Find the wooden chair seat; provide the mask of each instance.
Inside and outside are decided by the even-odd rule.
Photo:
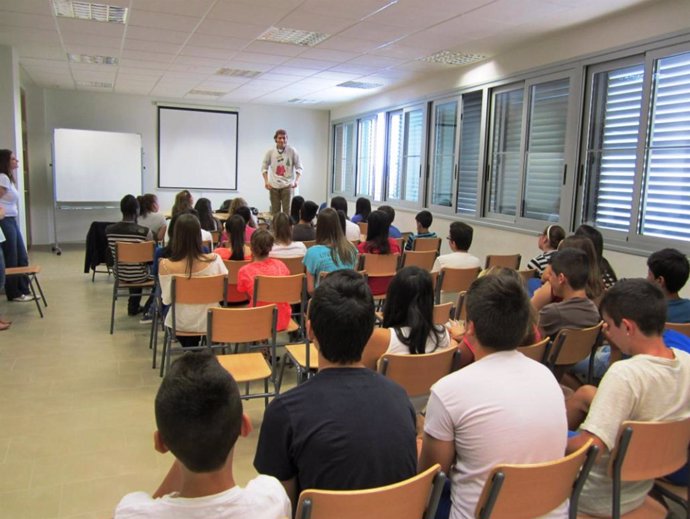
[[[29,266],[11,267],[5,269],[5,274],[6,278],[18,276],[28,276],[29,286],[35,303],[40,316],[42,319],[44,317],[42,308],[41,307],[41,300],[44,307],[47,307],[47,301],[37,276],[41,271],[40,265],[27,265]]]
[[[7,277],[12,276],[37,274],[41,272],[41,267],[38,265],[30,265],[28,266],[14,267],[10,267],[5,269],[5,273]]]
[[[305,343],[289,344],[285,346],[285,354],[281,360],[281,364],[280,373],[278,379],[278,389],[282,386],[283,377],[288,358],[297,369],[297,383],[299,384],[305,380],[312,374],[317,371],[319,366],[318,351],[313,343],[309,342],[308,345],[309,356],[307,359],[307,348]]]
[[[262,353],[256,352],[251,352],[217,356],[219,362],[226,370],[232,374],[238,384],[260,380],[264,380],[272,375],[271,368]]]

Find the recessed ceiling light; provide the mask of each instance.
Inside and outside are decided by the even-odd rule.
[[[119,63],[119,59],[115,57],[94,55],[76,54],[69,53],[67,54],[69,62],[74,63],[98,64],[111,65],[116,65]]]
[[[255,78],[263,73],[259,71],[226,68],[221,68],[215,73],[218,75],[234,77]]]
[[[419,60],[431,63],[435,63],[451,65],[465,65],[477,62],[486,59],[486,56],[478,54],[467,53],[446,51],[441,51],[434,54],[419,59]]]
[[[257,38],[259,40],[280,43],[292,44],[302,46],[313,47],[330,37],[330,34],[314,32],[297,29],[271,27]]]
[[[288,99],[288,103],[295,104],[315,104],[319,103],[319,100],[298,98],[294,98],[289,100]]]
[[[128,8],[103,4],[86,2],[75,0],[53,0],[54,12],[55,16],[93,21],[124,24],[127,18]]]
[[[193,89],[188,92],[188,95],[194,95],[210,97],[221,97],[227,94],[227,92],[215,91],[209,90]]]
[[[384,85],[376,83],[371,83],[355,81],[348,81],[335,85],[339,87],[362,89],[371,89],[378,88]]]
[[[95,88],[112,88],[113,84],[109,82],[87,81],[78,81],[76,86]]]

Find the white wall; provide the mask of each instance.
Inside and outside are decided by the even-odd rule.
[[[72,128],[137,133],[142,134],[145,192],[157,193],[163,211],[170,208],[177,190],[157,189],[157,110],[152,99],[148,97],[46,89],[26,86],[29,115],[29,144],[32,166],[31,188],[32,204],[32,228],[34,244],[53,243],[51,148],[53,128]],[[299,192],[306,198],[321,201],[326,199],[326,172],[327,168],[329,115],[328,111],[246,104],[236,105],[239,110],[238,191],[192,191],[195,199],[204,196],[210,199],[215,208],[225,199],[241,196],[260,210],[267,210],[269,205],[260,170],[264,153],[272,144],[274,131],[281,127],[288,131],[290,141],[300,152],[305,171]],[[59,211],[57,219],[58,239],[62,243],[83,241],[91,220],[119,220],[119,210],[74,211]],[[107,182],[107,179],[94,178],[94,181]],[[195,175],[191,164],[189,175]]]

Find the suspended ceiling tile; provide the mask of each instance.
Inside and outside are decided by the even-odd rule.
[[[196,32],[200,34],[207,34],[217,36],[231,36],[235,38],[254,40],[268,29],[271,25],[241,23],[228,20],[221,20],[207,17],[199,26]]]
[[[241,49],[246,51],[282,56],[297,56],[303,52],[306,48],[296,45],[276,43],[265,41],[254,41],[245,48]]]
[[[193,34],[188,41],[188,44],[194,46],[216,48],[220,48],[232,50],[241,50],[247,45],[248,41],[247,39],[236,38],[232,37],[224,37],[205,34]]]
[[[157,62],[163,64],[167,64],[172,63],[176,56],[173,54],[167,54],[154,52],[150,52],[134,50],[124,50],[122,53],[122,58],[124,58],[142,61],[148,61]]]
[[[298,57],[285,62],[284,65],[288,67],[292,67],[293,66],[297,68],[308,69],[316,71],[325,70],[330,68],[338,64],[337,62],[322,60],[315,60]]]
[[[60,32],[64,37],[68,35],[95,35],[120,39],[124,36],[125,30],[125,25],[114,23],[106,23],[94,21],[58,17],[57,21]]]
[[[214,2],[214,0],[136,0],[135,5],[136,9],[140,10],[158,12],[164,12],[170,14],[189,16],[196,16],[206,11]]]
[[[334,34],[344,30],[357,23],[358,19],[348,18],[344,18],[331,14],[318,14],[301,9],[280,20],[279,26],[316,32],[330,34]]]
[[[283,56],[251,52],[240,51],[233,56],[233,60],[237,60],[256,63],[262,63],[270,65],[278,65],[283,63],[290,58],[287,56]]]
[[[129,13],[128,25],[149,28],[187,32],[194,30],[201,20],[201,16],[184,16],[166,13],[161,11],[155,12],[140,10],[135,8]]]
[[[54,18],[48,12],[48,15],[16,12],[9,11],[4,9],[4,5],[0,4],[3,8],[0,12],[0,27],[5,26],[30,28],[32,29],[55,30],[55,25]]]
[[[189,33],[180,31],[165,30],[134,26],[127,26],[127,39],[131,38],[144,41],[150,41],[157,42],[181,44],[185,43],[189,36]]]
[[[124,43],[124,51],[146,51],[156,53],[175,55],[179,53],[182,48],[180,44],[164,42],[139,40],[127,37]]]

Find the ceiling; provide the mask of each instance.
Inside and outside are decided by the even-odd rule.
[[[16,48],[21,66],[37,85],[45,87],[145,95],[164,98],[217,100],[222,103],[251,102],[288,105],[305,103],[315,108],[326,108],[446,69],[451,65],[424,62],[419,59],[444,50],[483,55],[489,58],[523,42],[637,5],[651,0],[94,0],[101,3],[129,8],[125,24],[98,22],[56,16],[52,0],[0,0],[0,44]],[[258,38],[271,27],[299,29],[329,34],[328,38],[313,47],[263,41]],[[116,57],[116,65],[69,62],[67,53]],[[222,67],[258,73],[254,78],[217,75]],[[381,85],[369,90],[336,86],[348,80]]]

